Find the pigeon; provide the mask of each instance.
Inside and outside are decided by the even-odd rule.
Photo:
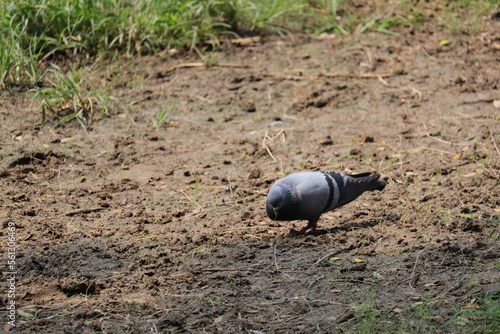
[[[341,173],[314,171],[308,171],[291,174],[275,182],[269,191],[266,204],[266,212],[270,219],[281,221],[308,220],[308,225],[299,232],[292,230],[292,232],[304,235],[316,231],[317,221],[323,213],[330,211],[350,203],[366,191],[383,190],[387,183],[385,180],[381,180],[378,174],[365,173],[353,175],[349,175]]]

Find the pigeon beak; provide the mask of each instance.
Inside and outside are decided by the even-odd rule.
[[[279,218],[278,217],[278,208],[273,208],[274,216],[275,219]]]

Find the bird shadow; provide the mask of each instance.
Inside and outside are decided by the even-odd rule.
[[[341,226],[328,229],[318,229],[314,231],[307,233],[307,236],[317,236],[336,233],[340,231],[344,231],[346,232],[350,231],[354,229],[366,228],[370,228],[374,226],[379,225],[381,221],[380,220],[373,220],[369,221],[357,222],[346,224]],[[291,230],[289,235],[295,237],[299,236],[295,230]]]

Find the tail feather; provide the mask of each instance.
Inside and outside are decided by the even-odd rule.
[[[353,175],[349,175],[350,177],[355,178],[360,178],[365,177],[372,176],[372,173],[368,172],[364,172],[366,173],[355,174]],[[381,175],[375,174],[373,174],[373,176],[378,176],[378,177]]]
[[[388,182],[382,179],[379,179],[380,175],[376,174],[374,174],[374,180],[376,180],[376,182],[372,184],[372,186],[367,190],[371,191],[378,190],[380,191],[384,189]],[[376,175],[376,179],[375,177]]]
[[[380,180],[380,175],[377,174],[363,173],[364,174],[350,175],[353,178],[345,185],[340,194],[339,207],[349,203],[358,197],[364,192],[366,191],[383,190],[387,183],[385,180]]]
[[[384,180],[378,179],[380,178],[380,174],[372,174],[368,172],[369,173],[364,173],[352,175],[348,175],[356,179],[365,178],[366,178],[376,182],[371,183],[369,187],[366,189],[369,191],[379,190],[380,191],[384,189],[387,184],[388,183]]]

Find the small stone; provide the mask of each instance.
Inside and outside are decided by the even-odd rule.
[[[329,135],[325,137],[320,143],[320,145],[324,146],[328,146],[333,144],[333,140],[331,139],[331,135],[330,137]]]
[[[374,142],[374,138],[371,136],[364,136],[361,140],[362,143],[370,143]]]

